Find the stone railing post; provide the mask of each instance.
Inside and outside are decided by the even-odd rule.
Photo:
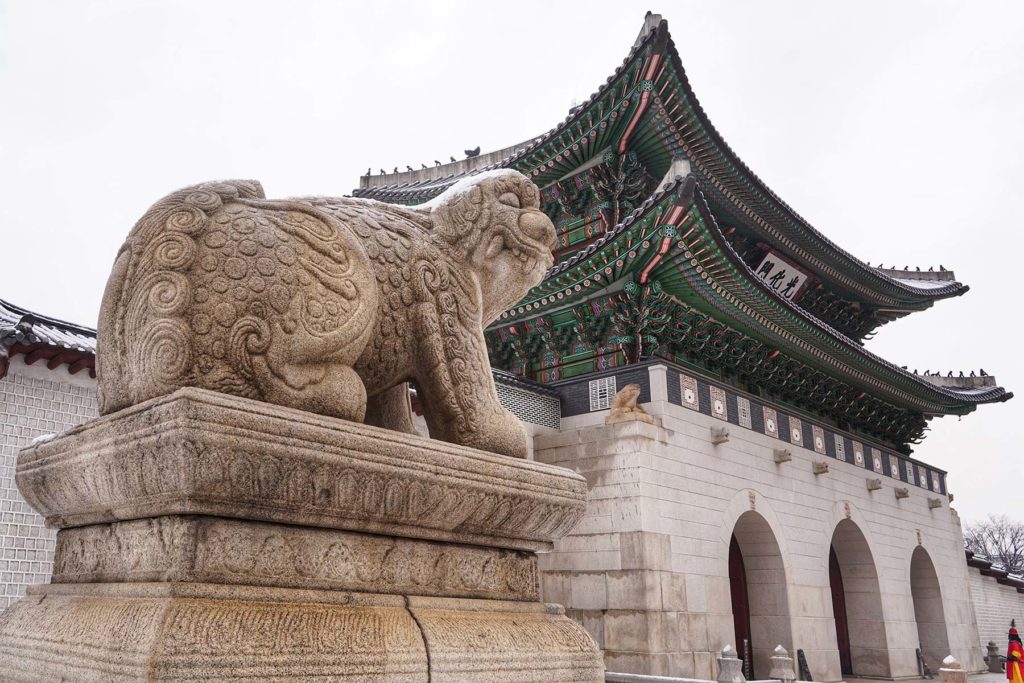
[[[726,645],[722,650],[718,662],[718,683],[746,683],[746,679],[743,674],[742,669],[743,662],[737,657],[735,649],[730,645]]]
[[[1003,666],[1000,657],[1000,647],[995,642],[990,640],[987,645],[987,655],[985,658],[988,668],[988,672],[993,673],[1003,673]]]
[[[943,661],[938,673],[941,683],[967,683],[967,673],[961,666],[958,660],[949,654]]]
[[[790,657],[784,647],[780,644],[775,649],[770,659],[771,668],[767,678],[780,680],[783,683],[791,683],[796,680],[794,665],[794,660]]]

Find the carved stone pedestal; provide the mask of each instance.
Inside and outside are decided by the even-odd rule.
[[[539,603],[535,553],[569,531],[584,511],[586,484],[569,471],[202,390],[186,389],[94,421],[19,454],[17,482],[28,501],[59,529],[52,583],[31,588],[28,596],[0,615],[0,681],[276,680],[461,681],[601,681],[602,656],[589,636],[556,606]]]

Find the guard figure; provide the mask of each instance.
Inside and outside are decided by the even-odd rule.
[[[1011,620],[1011,625],[1008,635],[1008,647],[1006,659],[1006,678],[1012,683],[1024,683],[1024,676],[1022,676],[1022,666],[1024,666],[1024,647],[1015,625],[1015,620]]]

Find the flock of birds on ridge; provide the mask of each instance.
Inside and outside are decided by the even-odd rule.
[[[479,156],[481,149],[478,145],[474,150],[464,150],[467,159]],[[442,162],[435,159],[434,162],[436,168],[442,166]],[[406,164],[406,171],[410,172],[417,170]],[[372,168],[368,167],[365,177],[372,175]],[[384,168],[380,168],[379,175],[386,175],[387,173]],[[400,173],[398,168],[396,165],[391,173],[394,174]],[[454,163],[458,161],[454,156],[450,156],[450,163]],[[425,170],[429,168],[426,165],[421,163],[421,170]]]
[[[979,369],[978,374],[973,370],[969,373],[968,377],[986,377],[989,375],[983,369]],[[922,374],[923,376],[940,377],[942,376],[941,371],[932,372],[929,370],[925,370]],[[948,378],[954,377],[953,371],[951,369],[946,376]],[[964,371],[960,370],[959,374],[960,379],[965,377]],[[919,375],[918,370],[914,369],[912,374]]]
[[[893,266],[886,267],[881,262],[877,266],[873,266],[874,268],[888,270],[900,270],[900,268]],[[941,272],[947,272],[944,266],[940,264],[938,270]],[[932,266],[928,267],[928,272],[934,272],[935,268]],[[901,269],[904,271],[908,271],[910,270],[909,266],[905,266]],[[916,266],[916,271],[920,272],[922,267]],[[869,263],[867,264],[870,266],[872,265]]]

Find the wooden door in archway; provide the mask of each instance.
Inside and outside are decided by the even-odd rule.
[[[834,549],[830,548],[829,559],[829,572],[837,642],[842,674],[848,675],[853,673],[848,621],[847,620],[846,601],[839,561]]]
[[[735,637],[735,647],[739,657],[745,661],[749,677],[753,677],[753,661],[747,661],[749,654],[753,652],[753,644],[751,638],[749,600],[744,562],[737,539],[734,534],[731,539],[729,553],[729,574],[732,609]]]

